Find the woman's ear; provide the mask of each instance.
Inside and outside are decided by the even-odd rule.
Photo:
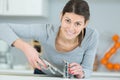
[[[86,28],[87,24],[88,26],[89,21],[88,19],[85,23],[84,28]]]

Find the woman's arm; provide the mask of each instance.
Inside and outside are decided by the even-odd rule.
[[[20,38],[29,39],[34,39],[38,40],[38,39],[42,41],[46,41],[44,40],[47,35],[46,34],[46,24],[10,24],[6,23],[8,24],[0,24],[0,39],[2,39],[8,43],[10,45],[16,40]]]
[[[31,65],[35,68],[41,69],[38,64],[39,63],[43,65],[43,66],[45,65],[39,58],[37,51],[30,45],[26,42],[21,39],[21,38],[36,39],[39,37],[41,38],[43,37],[42,36],[46,37],[43,35],[42,34],[44,34],[43,30],[42,28],[42,31],[40,27],[44,27],[45,26],[37,25],[30,25],[14,24],[0,24],[0,39],[1,39],[7,42],[10,46],[12,45],[21,50],[24,52],[27,58]],[[40,32],[41,34],[41,37],[40,36]]]
[[[91,40],[89,40],[89,42],[88,47],[87,47],[85,52],[83,56],[83,59],[81,64],[77,63],[71,63],[69,67],[71,68],[68,70],[70,70],[69,73],[76,76],[78,78],[85,78],[83,77],[87,78],[90,77],[91,74],[93,69],[93,65],[94,61],[97,48],[98,39],[98,35],[96,31],[91,35],[90,39],[91,38]]]
[[[94,62],[97,49],[98,43],[98,35],[97,31],[94,31],[91,37],[91,41],[90,39],[87,50],[85,52],[82,63],[81,64],[82,67],[85,75],[85,78],[90,77],[91,74],[93,70],[93,66]]]
[[[14,46],[19,49],[22,50],[25,54],[29,62],[32,65],[33,68],[41,69],[40,65],[39,64],[43,65],[44,67],[46,67],[45,63],[43,63],[43,61],[41,59],[39,59],[39,55],[38,55],[39,53],[35,50],[35,48],[32,47],[32,46],[27,43],[26,42],[20,39],[18,39],[13,43],[13,46]],[[38,64],[38,63],[40,63]]]

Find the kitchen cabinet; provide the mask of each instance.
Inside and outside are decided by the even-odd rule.
[[[40,16],[47,17],[48,9],[48,0],[0,0],[0,15],[3,16]]]
[[[5,0],[0,0],[0,15],[3,14],[3,1]]]

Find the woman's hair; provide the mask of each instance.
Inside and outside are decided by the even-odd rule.
[[[86,1],[82,0],[69,0],[66,4],[64,8],[63,7],[62,15],[63,15],[67,12],[73,13],[84,16],[85,20],[85,23],[88,19],[89,20],[90,15],[88,3]]]

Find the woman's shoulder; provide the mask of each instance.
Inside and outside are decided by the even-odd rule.
[[[89,35],[95,36],[99,36],[99,34],[97,30],[97,29],[89,27],[87,27],[86,30],[86,34]]]
[[[88,43],[91,42],[89,43],[94,42],[98,41],[99,37],[99,33],[98,32],[95,28],[88,27],[86,28],[85,41],[87,41]]]
[[[85,37],[82,43],[83,48],[86,49],[91,45],[96,44],[98,43],[99,37],[98,31],[94,28],[88,27],[87,26],[86,31]]]
[[[56,32],[54,33],[58,32],[59,28],[59,25],[55,24],[46,24],[46,27],[48,28],[46,28],[49,33],[53,33]]]

